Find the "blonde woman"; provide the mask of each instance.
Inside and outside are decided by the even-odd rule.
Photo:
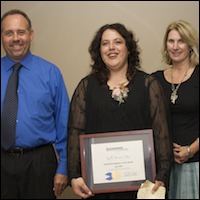
[[[171,116],[171,123],[173,144],[174,160],[174,164],[171,172],[169,192],[169,199],[199,199],[199,50],[198,35],[195,29],[188,22],[181,20],[172,23],[168,26],[164,37],[163,52],[162,50],[163,60],[170,66],[164,70],[155,72],[154,74],[160,81],[166,93],[166,98],[169,104]]]

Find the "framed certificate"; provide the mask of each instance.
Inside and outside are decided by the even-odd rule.
[[[125,191],[129,191],[138,190],[141,184],[146,180],[154,181],[156,173],[155,160],[153,137],[153,133],[152,129],[146,129],[142,130],[138,130],[115,132],[88,134],[80,135],[80,150],[81,164],[82,176],[87,185],[91,190],[95,194],[100,193],[104,193]]]

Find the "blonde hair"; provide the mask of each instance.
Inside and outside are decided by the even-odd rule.
[[[165,33],[163,42],[162,55],[163,61],[169,65],[173,64],[172,63],[172,61],[168,53],[167,48],[167,43],[168,35],[171,30],[176,30],[180,35],[182,40],[191,48],[190,55],[190,64],[196,66],[198,63],[199,65],[199,42],[198,35],[196,31],[191,25],[191,24],[183,20],[180,20],[173,22],[170,24],[168,26]]]

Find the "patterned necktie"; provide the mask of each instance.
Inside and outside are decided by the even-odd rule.
[[[5,97],[4,102],[1,119],[1,146],[6,150],[10,149],[13,145],[15,141],[16,121],[17,112],[18,108],[18,97],[17,93],[18,83],[18,73],[21,67],[21,65],[20,63],[16,63],[13,68],[13,72],[10,76],[8,82]]]

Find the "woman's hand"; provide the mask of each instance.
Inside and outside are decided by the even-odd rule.
[[[153,188],[152,189],[152,194],[157,191],[160,186],[164,186],[164,183],[161,181],[159,181],[155,180],[155,184]]]
[[[94,195],[92,193],[91,191],[87,186],[84,181],[82,177],[78,177],[80,178],[73,178],[71,182],[72,188],[74,193],[78,196],[85,199]]]
[[[187,147],[189,146],[182,146],[176,143],[173,143],[174,160],[176,163],[181,164],[187,161],[189,158],[187,154]]]

